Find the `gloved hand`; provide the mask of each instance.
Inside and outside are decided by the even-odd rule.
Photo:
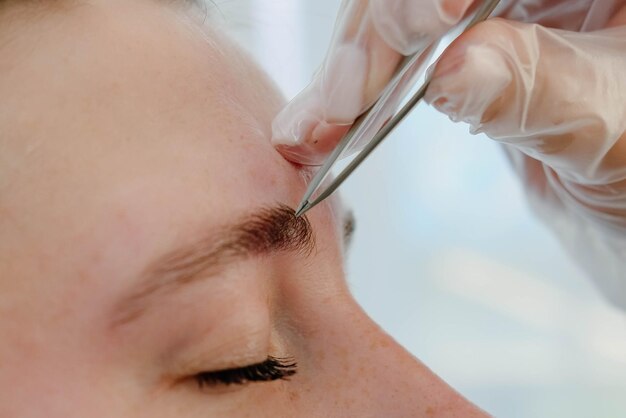
[[[446,52],[436,67],[426,100],[455,120],[469,123],[473,133],[482,132],[502,143],[526,186],[532,205],[600,286],[609,299],[626,308],[626,1],[545,0],[513,2],[500,10],[503,16],[521,21],[536,21],[542,25],[496,19],[481,23],[458,39]],[[389,17],[388,22],[399,22],[393,35],[378,21],[384,17],[383,11],[371,12],[380,2],[369,0],[372,39],[385,39],[388,46],[372,44],[362,49],[364,65],[350,70],[367,69],[360,77],[368,82],[342,86],[337,75],[348,72],[348,67],[330,55],[310,87],[293,101],[274,122],[274,140],[289,158],[312,155],[319,158],[336,138],[332,136],[340,130],[334,123],[349,123],[376,95],[388,71],[378,71],[377,58],[391,49],[417,45],[463,13],[452,14],[444,5],[435,7],[430,27],[419,21],[412,32],[406,22],[413,22],[410,8],[419,2],[424,9],[433,8],[435,0],[394,2],[395,7],[405,7],[401,18]],[[329,91],[344,101],[332,100]],[[415,35],[425,28],[426,37]],[[315,147],[317,142],[325,147],[321,150]],[[343,115],[337,109],[349,109]]]
[[[355,119],[376,100],[395,70],[402,57],[422,49],[461,20],[471,6],[482,0],[343,0],[330,47],[325,60],[308,87],[301,93],[278,115],[273,124],[273,142],[286,158],[304,164],[321,164]],[[601,27],[622,0],[502,0],[496,12],[501,16],[518,21],[539,23],[547,27],[556,27],[569,30],[591,29]]]
[[[437,66],[426,100],[454,120],[468,122],[473,133],[482,132],[502,143],[525,186],[532,206],[548,226],[554,229],[564,245],[593,278],[610,300],[626,308],[626,12],[625,6],[622,17],[615,17],[622,25],[594,32],[578,33],[495,19],[477,26],[451,47]]]

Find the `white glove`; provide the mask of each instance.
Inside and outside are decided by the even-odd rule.
[[[402,56],[419,50],[444,33],[461,19],[476,0],[344,0],[341,6],[331,44],[324,62],[307,88],[301,93],[278,115],[273,124],[273,142],[288,159],[305,164],[321,164],[353,122],[378,96],[391,77]],[[497,10],[498,14],[513,20],[539,23],[545,26],[573,30],[596,28],[604,24],[616,9],[618,0],[502,0],[501,5]]]
[[[595,32],[579,33],[546,28],[537,25],[517,23],[496,19],[477,26],[450,48],[435,70],[435,77],[427,93],[426,100],[455,120],[470,123],[472,133],[482,132],[503,144],[526,187],[532,205],[547,224],[555,230],[565,246],[596,281],[609,299],[626,308],[626,26],[620,26]],[[622,23],[626,25],[626,13]]]
[[[472,132],[482,132],[502,143],[526,186],[533,206],[612,301],[626,308],[626,1],[545,1],[518,1],[499,10],[502,15],[521,21],[537,21],[543,25],[520,23],[496,18],[478,25],[458,39],[446,52],[436,67],[426,100],[454,120],[470,123]],[[332,147],[340,129],[334,123],[348,123],[379,93],[377,87],[390,72],[378,70],[377,58],[394,47],[406,52],[463,14],[443,13],[445,6],[432,7],[437,1],[390,2],[387,16],[379,10],[380,1],[358,2],[370,15],[368,31],[380,31],[379,41],[391,45],[367,44],[359,50],[366,65],[353,68],[365,82],[346,85],[337,82],[339,74],[348,74],[348,66],[329,57],[309,88],[292,102],[274,122],[274,140],[288,158],[301,157],[316,161]],[[407,24],[417,4],[435,11],[423,37],[418,29]],[[382,22],[399,21],[394,35]],[[327,92],[343,99],[333,102]],[[394,16],[399,7],[406,11]],[[343,8],[344,16],[352,2]],[[350,110],[341,114],[337,108]],[[376,34],[364,38],[378,39]]]

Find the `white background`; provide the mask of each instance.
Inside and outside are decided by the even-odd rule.
[[[358,224],[348,265],[349,281],[356,298],[380,325],[460,392],[496,417],[626,417],[626,313],[610,307],[599,295],[590,281],[563,252],[554,237],[530,215],[521,188],[496,144],[483,136],[469,136],[467,126],[455,124],[426,106],[421,106],[342,188],[344,199],[354,210]],[[323,58],[340,0],[220,0],[210,12],[221,16],[238,40],[254,55],[290,99],[303,87]]]

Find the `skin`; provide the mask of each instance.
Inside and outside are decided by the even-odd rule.
[[[9,5],[0,19],[0,233],[0,417],[45,417],[248,417],[342,416],[351,417],[469,417],[485,415],[461,397],[378,328],[352,299],[345,282],[339,205],[324,204],[309,214],[317,246],[309,253],[282,251],[239,261],[175,291],[160,293],[137,320],[126,324],[111,324],[121,301],[135,288],[143,271],[156,258],[263,207],[282,203],[294,208],[303,192],[309,173],[283,159],[270,145],[270,122],[284,102],[268,79],[215,26],[202,25],[202,17],[186,7],[146,0],[93,1],[30,6]],[[289,380],[199,388],[193,377],[197,373],[245,366],[263,361],[269,355],[295,358],[299,371]]]

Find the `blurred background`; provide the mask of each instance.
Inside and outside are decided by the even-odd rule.
[[[467,126],[455,123],[422,104],[341,189],[345,202],[356,212],[357,228],[347,267],[350,286],[362,306],[385,330],[465,396],[497,417],[626,417],[626,314],[606,304],[591,282],[565,254],[554,237],[531,215],[520,187],[500,149],[486,137],[469,135]],[[321,62],[330,38],[340,0],[215,0],[215,11],[245,48],[252,53],[290,99],[304,87]]]

